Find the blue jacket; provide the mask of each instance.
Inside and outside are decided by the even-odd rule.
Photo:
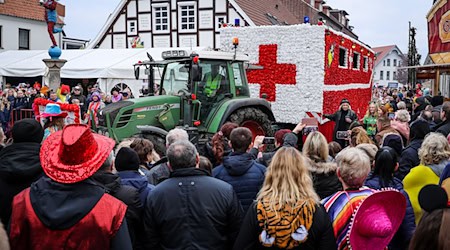
[[[407,202],[406,213],[402,223],[399,229],[391,241],[389,245],[389,249],[407,249],[410,241],[412,237],[415,230],[415,222],[414,211],[411,204],[408,194],[404,191],[402,181],[394,176],[393,182],[389,183],[388,187],[397,189],[399,191],[405,196]],[[366,180],[364,185],[373,189],[377,189],[378,190],[382,189],[381,184],[380,185],[381,180],[379,176],[374,176],[373,173],[370,173]]]
[[[250,206],[255,199],[264,181],[266,168],[263,165],[256,163],[251,154],[247,153],[233,153],[224,158],[223,164],[213,169],[213,177],[220,179],[232,185],[245,212]]]
[[[420,164],[420,160],[418,155],[418,151],[423,143],[423,139],[415,139],[417,140],[412,140],[409,145],[405,148],[403,150],[399,159],[399,167],[398,171],[394,174],[398,179],[403,180],[408,173],[410,172],[411,168],[418,166]]]
[[[142,175],[137,171],[122,171],[118,172],[119,177],[120,176],[122,185],[126,185],[131,186],[137,189],[139,193],[140,198],[142,205],[146,206],[145,205],[145,202],[148,194],[154,187],[153,185],[149,184],[147,178],[143,175]]]

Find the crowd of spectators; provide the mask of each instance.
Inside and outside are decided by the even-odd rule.
[[[343,98],[338,112],[325,116],[335,122],[334,139],[330,144],[320,131],[305,132],[305,124],[300,123],[293,129],[280,129],[274,133],[275,143],[269,151],[263,136],[253,137],[250,129],[226,122],[206,145],[192,145],[186,131],[178,127],[169,131],[166,137],[166,151],[158,155],[152,141],[144,138],[130,138],[121,142],[114,150],[114,143],[111,139],[92,133],[87,125],[68,125],[47,134],[38,122],[27,119],[15,123],[12,131],[13,143],[0,150],[0,186],[2,190],[0,212],[2,224],[11,226],[7,232],[13,249],[75,248],[148,249],[369,249],[448,249],[450,238],[444,225],[449,225],[450,161],[450,103],[440,96],[429,96],[430,91],[418,89],[412,91],[381,89],[376,89],[366,115],[358,118],[349,101]],[[75,86],[76,93],[67,100],[96,106],[103,96],[95,90],[84,97]],[[112,100],[128,98],[113,90]],[[27,153],[33,157],[19,157]]]

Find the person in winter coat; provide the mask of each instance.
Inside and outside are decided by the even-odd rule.
[[[168,165],[168,157],[163,157],[158,161],[156,162],[146,175],[148,179],[150,184],[157,185],[163,181],[169,178],[171,171]],[[179,141],[189,141],[189,137],[186,131],[182,129],[177,128],[170,130],[166,136],[166,149],[173,143]]]
[[[337,175],[343,186],[343,191],[340,191],[326,198],[321,201],[325,208],[333,224],[334,236],[336,237],[337,249],[348,249],[348,233],[350,229],[350,224],[352,219],[352,215],[364,199],[375,192],[375,190],[365,187],[363,187],[364,181],[367,177],[370,171],[370,163],[369,159],[365,153],[359,149],[355,148],[349,148],[344,150],[339,154],[337,156],[336,161],[338,165]]]
[[[223,163],[223,159],[230,154],[232,150],[229,144],[230,135],[233,130],[239,126],[234,123],[228,122],[221,126],[220,131],[215,134],[212,138],[210,142],[206,143],[202,149],[201,155],[206,157],[210,160],[214,167],[216,167]]]
[[[318,196],[314,190],[312,180],[308,172],[308,168],[301,153],[292,147],[283,147],[277,151],[269,168],[261,191],[246,215],[239,234],[233,249],[322,249],[337,249],[331,222],[319,200]]]
[[[4,225],[9,225],[9,221],[11,213],[11,206],[14,196],[30,186],[33,182],[39,179],[43,174],[39,157],[40,146],[44,133],[41,125],[35,119],[24,119],[15,123],[12,129],[12,133],[13,143],[0,151],[0,218]]]
[[[53,134],[43,142],[40,153],[40,158],[43,170],[46,175],[35,182],[31,186],[14,197],[9,234],[12,249],[132,249],[130,238],[125,217],[127,206],[110,195],[99,185],[89,178],[96,172],[111,154],[115,143],[112,139],[92,133],[88,125],[72,124],[65,127],[63,131],[59,131]]]
[[[113,154],[110,155],[100,168],[90,179],[94,181],[106,190],[105,192],[118,199],[127,205],[126,218],[132,244],[134,249],[144,249],[145,236],[142,219],[143,213],[143,206],[137,189],[131,186],[121,184],[121,179],[118,175],[113,173],[113,167],[114,163]]]
[[[378,133],[375,136],[375,140],[376,144],[380,147],[382,145],[384,136],[386,134],[394,133],[399,134],[391,125],[391,121],[388,117],[384,116],[380,116],[377,122]]]
[[[411,118],[411,121],[415,121],[420,115],[422,111],[426,109],[426,108],[429,104],[428,100],[424,97],[419,97],[415,99],[414,104],[414,112]]]
[[[159,158],[154,149],[154,144],[150,140],[143,138],[135,138],[129,147],[133,149],[138,154],[140,162],[140,166],[139,170],[147,176],[148,176],[148,172],[153,166],[153,161],[155,160],[159,160]]]
[[[11,104],[8,100],[6,96],[2,96],[0,100],[0,120],[2,128],[5,133],[9,133],[10,123],[11,108]]]
[[[251,154],[246,152],[252,147],[252,133],[248,128],[240,127],[233,130],[230,135],[230,142],[233,152],[228,156],[224,157],[223,164],[213,169],[213,177],[220,179],[232,185],[243,208],[244,212],[246,212],[258,193],[263,183],[265,175],[266,169],[263,165],[256,163],[256,162]]]
[[[411,124],[410,131],[410,136],[409,145],[405,148],[403,150],[400,157],[399,162],[399,167],[398,171],[394,174],[398,179],[403,180],[405,176],[409,173],[412,168],[417,166],[420,164],[420,160],[418,154],[420,148],[426,135],[430,133],[430,128],[427,122],[419,119]]]
[[[403,181],[405,191],[408,193],[414,210],[416,223],[417,225],[422,216],[422,210],[419,204],[418,198],[420,190],[425,186],[429,184],[439,184],[439,179],[449,161],[450,155],[450,147],[446,138],[438,133],[431,133],[424,139],[422,146],[419,150],[420,165],[411,169],[411,170],[406,176]]]
[[[69,103],[72,104],[72,101],[75,99],[79,100],[79,104],[81,111],[81,113],[82,115],[86,113],[87,107],[87,97],[82,94],[82,90],[81,86],[76,86],[73,88],[73,92],[71,96],[70,95]]]
[[[402,137],[402,138],[404,145],[402,146],[406,146],[406,145],[409,140],[410,132],[410,125],[409,127],[410,117],[408,111],[404,110],[400,110],[395,113],[395,118],[391,122],[391,127],[395,129]]]
[[[442,105],[441,114],[441,118],[442,122],[438,124],[433,128],[435,132],[437,132],[443,134],[446,138],[450,133],[450,102],[446,102]]]
[[[180,248],[191,249],[213,249],[218,250],[231,248],[239,231],[241,224],[242,209],[232,186],[220,180],[209,176],[205,170],[199,169],[199,156],[194,145],[185,139],[171,144],[167,151],[167,156],[172,172],[170,178],[157,185],[148,197],[144,217],[144,222],[147,239],[146,249],[176,249]]]
[[[402,181],[392,176],[398,167],[398,157],[396,151],[389,147],[383,147],[376,153],[374,168],[365,181],[364,185],[370,188],[378,190],[385,188],[393,188],[398,190],[405,196],[407,204],[406,213],[401,226],[392,240],[389,245],[389,249],[407,249],[415,229],[415,225],[414,212],[411,205],[408,194],[404,191]]]
[[[306,125],[301,123],[300,123],[291,131],[287,129],[283,129],[276,132],[274,136],[276,149],[271,152],[259,153],[259,149],[263,144],[265,136],[257,136],[254,141],[253,148],[249,151],[256,159],[257,157],[257,162],[267,167],[269,166],[271,161],[277,150],[278,150],[282,147],[292,147],[297,148],[298,144],[298,137],[302,135],[300,134]]]
[[[340,105],[339,109],[336,113],[329,115],[325,115],[325,117],[335,122],[336,123],[333,134],[333,141],[335,141],[339,143],[342,147],[346,147],[346,140],[344,139],[337,138],[338,131],[348,131],[349,129],[350,124],[352,124],[356,119],[357,121],[357,116],[355,112],[351,110],[350,103],[347,99],[342,99]]]
[[[154,186],[148,183],[146,176],[139,171],[139,164],[140,162],[138,154],[132,149],[127,147],[122,147],[118,152],[115,159],[115,167],[118,172],[117,174],[121,179],[121,184],[134,187],[138,190],[140,198],[142,204],[145,205],[146,200],[148,195]]]
[[[303,146],[303,153],[306,157],[307,166],[312,176],[314,189],[321,199],[322,199],[342,190],[342,186],[336,174],[337,164],[329,161],[328,146],[326,138],[320,132],[316,131],[311,133],[307,136],[306,140]]]

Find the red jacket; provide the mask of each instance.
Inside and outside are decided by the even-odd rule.
[[[104,194],[90,212],[72,227],[62,230],[51,230],[44,225],[37,216],[32,206],[30,199],[30,189],[29,187],[15,197],[13,203],[13,211],[11,219],[10,238],[11,249],[110,249],[111,239],[115,236],[123,221],[127,209],[126,205],[108,194]]]

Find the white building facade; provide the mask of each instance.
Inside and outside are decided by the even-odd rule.
[[[112,14],[96,38],[90,44],[87,48],[117,49],[134,48],[179,47],[220,47],[220,43],[219,39],[220,35],[219,29],[223,24],[228,25],[235,25],[242,26],[249,25],[248,20],[250,20],[240,8],[234,0],[194,0],[190,1],[176,0],[122,0],[116,9]]]
[[[7,50],[40,50],[47,49],[52,45],[47,30],[47,24],[43,21],[34,20],[4,15],[0,15],[0,51]],[[58,44],[61,44],[62,38],[61,32],[57,34],[54,34]]]
[[[406,60],[403,55],[399,48],[395,45],[379,47],[372,48],[376,54],[376,58],[374,72],[374,84],[378,86],[393,87],[398,86],[402,86],[407,83],[398,81],[398,68],[402,66],[403,62]]]

